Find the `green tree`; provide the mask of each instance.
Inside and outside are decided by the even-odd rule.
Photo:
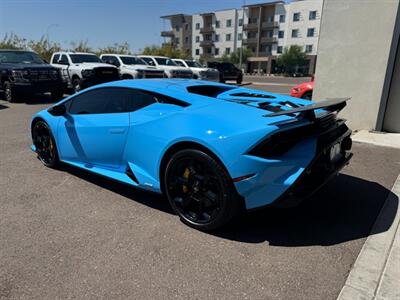
[[[115,43],[112,46],[110,45],[103,48],[99,48],[96,52],[97,55],[110,53],[119,54],[127,54],[127,55],[131,54],[129,43],[125,42],[121,44]]]
[[[28,42],[28,46],[31,50],[35,52],[40,56],[47,61],[50,61],[51,55],[55,52],[61,51],[61,47],[59,43],[53,42],[48,41],[46,37],[44,36],[43,35],[39,41],[32,40]]]
[[[11,34],[5,34],[3,38],[0,42],[0,49],[15,49],[24,50],[28,49],[27,40],[24,38],[22,38],[13,33],[9,33]]]
[[[170,44],[163,44],[161,47],[153,45],[154,46],[148,46],[144,48],[142,54],[145,55],[155,55],[164,56],[172,58],[179,58],[186,59],[190,58],[190,54],[180,50]]]
[[[82,40],[78,42],[71,42],[72,50],[76,52],[93,52],[93,49],[89,46],[88,45],[88,40]]]
[[[303,50],[301,46],[297,45],[292,45],[289,47],[285,47],[284,51],[283,52],[277,59],[277,65],[283,68],[284,72],[288,74],[292,74],[296,72],[300,68],[304,67],[307,63],[308,59],[307,60],[307,55]]]
[[[238,49],[230,54],[230,62],[236,65],[239,65],[240,63],[240,48],[238,48]],[[243,47],[242,50],[242,64],[245,64],[247,61],[248,57],[252,56],[253,54],[251,50],[247,48]]]

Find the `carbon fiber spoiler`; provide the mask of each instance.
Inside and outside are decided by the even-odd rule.
[[[319,109],[323,109],[332,112],[338,112],[346,106],[346,102],[351,98],[329,98],[329,99],[318,101],[309,105],[297,107],[292,109],[285,110],[264,115],[264,117],[274,117],[284,115],[291,115],[296,113],[300,113],[299,117],[303,117],[311,120],[315,120],[315,110]]]

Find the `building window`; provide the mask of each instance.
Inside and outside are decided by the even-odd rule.
[[[185,44],[188,44],[189,40],[189,38],[187,37],[185,37]]]
[[[220,21],[218,20],[215,21],[215,26],[216,28],[220,28]]]
[[[179,38],[175,38],[175,43],[178,44],[179,44],[180,40]]]
[[[293,28],[291,37],[293,38],[297,38],[299,35],[299,30],[298,29],[294,29]]]
[[[274,21],[274,17],[273,16],[269,16],[267,19],[268,24],[269,23],[272,23]]]
[[[281,54],[283,50],[283,47],[282,46],[278,46],[277,49],[277,53]]]
[[[198,31],[200,28],[200,23],[196,23],[195,27]]]
[[[198,49],[196,49],[195,52],[196,55],[199,55],[200,54],[200,50]]]
[[[212,53],[212,49],[211,48],[207,48],[207,54],[211,54]]]
[[[229,55],[230,53],[230,48],[229,47],[225,49],[225,54]]]
[[[219,42],[220,35],[218,34],[216,34],[215,37],[215,41],[218,42]]]
[[[212,35],[211,34],[207,34],[205,35],[204,36],[204,40],[208,41],[212,41]]]
[[[180,31],[180,27],[179,26],[175,26],[175,29],[178,33]]]
[[[238,26],[242,26],[243,24],[243,20],[241,17],[238,21]]]
[[[317,11],[310,11],[309,14],[309,20],[316,20],[317,15]]]
[[[284,31],[282,30],[281,29],[278,33],[278,38],[284,38]]]
[[[186,23],[185,26],[185,27],[186,32],[189,28],[189,24]]]
[[[198,43],[200,42],[200,36],[196,36],[195,40],[197,44]]]
[[[300,21],[300,13],[298,12],[299,13],[294,13],[293,16],[293,20],[294,22],[299,21]]]
[[[308,28],[307,31],[307,37],[313,37],[315,33],[315,28]]]
[[[256,48],[254,47],[252,47],[251,50],[252,53],[256,53]]]
[[[285,23],[285,15],[280,15],[279,18],[279,22],[281,23]]]
[[[227,20],[226,21],[226,27],[231,27],[232,23],[232,21],[233,20],[229,19]]]
[[[219,55],[219,48],[215,48],[214,53],[216,54],[214,55]]]
[[[242,33],[238,33],[238,41],[242,40]]]
[[[226,34],[226,41],[231,41],[231,34]]]
[[[312,44],[310,45],[306,45],[305,48],[305,52],[307,53],[311,53],[313,50],[313,45]]]

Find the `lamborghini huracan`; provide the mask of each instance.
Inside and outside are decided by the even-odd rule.
[[[280,206],[291,206],[310,195],[340,171],[351,160],[351,131],[336,114],[345,107],[347,99],[328,99],[315,102],[236,86],[195,80],[177,79],[139,80],[116,81],[95,86],[77,93],[34,115],[31,123],[32,149],[45,166],[55,168],[62,162],[123,182],[131,186],[164,194],[174,210],[184,223],[201,230],[213,230],[226,224],[243,209],[250,210],[273,205]]]

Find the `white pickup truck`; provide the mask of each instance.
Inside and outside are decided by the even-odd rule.
[[[146,62],[137,56],[116,54],[103,54],[99,57],[103,62],[118,67],[120,73],[121,79],[128,79],[151,78],[165,78],[164,71],[153,66],[149,66]]]
[[[190,69],[183,67],[179,66],[171,59],[167,57],[159,56],[140,55],[137,57],[139,57],[145,61],[148,65],[156,67],[164,71],[167,78],[188,78],[190,79],[193,78],[193,73]]]
[[[219,82],[219,71],[215,69],[205,67],[201,65],[201,64],[194,60],[172,59],[174,62],[180,66],[188,68],[192,71],[194,75],[194,79],[206,80],[211,81]]]
[[[118,68],[114,66],[103,63],[94,53],[70,52],[55,52],[51,58],[51,65],[60,69],[65,81],[67,81],[67,86],[75,92],[77,92],[84,88],[98,84],[111,81],[118,80],[120,79]]]

